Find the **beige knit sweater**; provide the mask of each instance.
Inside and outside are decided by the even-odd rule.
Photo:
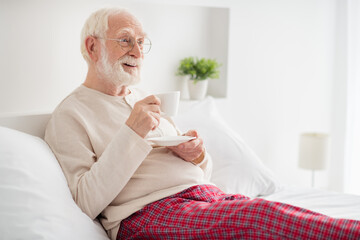
[[[99,218],[111,239],[115,239],[121,220],[142,208],[147,204],[178,192],[194,185],[203,184],[209,184],[211,169],[211,163],[208,153],[200,164],[196,166],[183,160],[164,147],[154,148],[125,124],[135,103],[147,95],[137,89],[130,89],[132,93],[125,97],[111,96],[81,85],[58,105],[55,110],[46,128],[45,140],[49,145],[57,158],[63,170],[73,197],[78,206],[92,219]],[[169,135],[178,135],[179,132],[170,119],[161,118],[159,127],[148,134],[146,138],[151,137]]]

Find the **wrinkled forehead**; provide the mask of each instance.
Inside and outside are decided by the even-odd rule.
[[[141,37],[146,36],[146,34],[143,30],[142,24],[141,23],[136,17],[131,14],[127,12],[121,12],[123,13],[114,14],[109,16],[108,21],[108,25],[109,27],[107,33],[108,37],[113,37],[117,36],[121,34],[126,34],[134,36]]]

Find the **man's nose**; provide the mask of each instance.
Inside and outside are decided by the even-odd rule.
[[[137,42],[135,42],[133,47],[129,52],[130,55],[135,57],[137,58],[141,57],[142,53],[141,49]]]

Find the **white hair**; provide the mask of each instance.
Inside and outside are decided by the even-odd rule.
[[[110,15],[120,14],[121,13],[125,12],[129,13],[126,9],[120,8],[104,8],[98,10],[90,15],[88,19],[86,21],[83,27],[81,34],[81,52],[85,60],[86,60],[88,64],[90,60],[90,58],[86,49],[85,42],[86,37],[90,36],[105,37],[106,37],[106,32],[108,29],[108,19]]]

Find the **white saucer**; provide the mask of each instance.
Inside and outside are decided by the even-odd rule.
[[[147,140],[151,142],[157,146],[175,146],[180,144],[191,140],[196,138],[197,137],[185,136],[161,136],[163,137],[158,137],[148,138]]]

